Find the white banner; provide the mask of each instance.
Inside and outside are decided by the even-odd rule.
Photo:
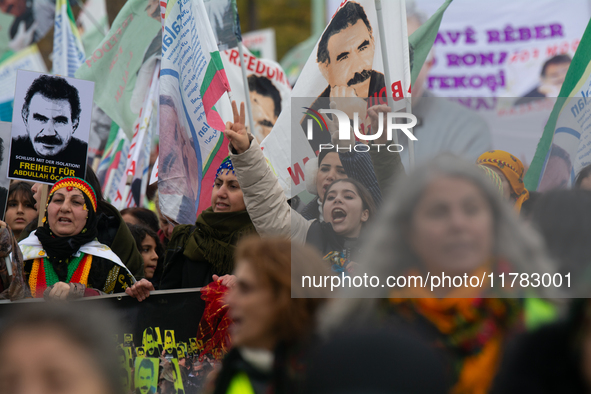
[[[378,20],[374,0],[344,1],[331,20],[311,54],[299,77],[292,92],[292,97],[310,98],[309,110],[313,110],[332,97],[369,98],[386,100],[386,93],[383,56],[381,48]],[[307,141],[303,128],[299,126],[301,119],[291,119],[291,111],[284,108],[272,132],[262,144],[266,156],[276,172],[288,199],[306,189],[302,170],[306,161],[315,157],[315,151],[320,143],[330,142],[330,136],[327,130],[315,130],[313,141]],[[404,108],[406,102],[401,98],[409,96],[410,84],[410,69],[408,59],[408,43],[404,0],[382,2],[385,33],[392,86],[392,92],[395,103],[394,111]]]
[[[291,87],[283,70],[279,64],[267,59],[259,59],[250,53],[248,49],[244,48],[244,59],[249,87],[251,103],[255,127],[253,134],[260,143],[270,133],[280,114],[287,104],[291,97]],[[235,48],[220,53],[229,83],[232,90],[232,99],[238,103],[245,101],[243,77],[241,70],[239,50]],[[249,126],[248,113],[246,119],[246,125]]]
[[[541,77],[542,67],[547,60],[562,54],[573,56],[591,15],[588,0],[540,0],[533,3],[528,1],[500,0],[491,2],[464,0],[454,0],[443,17],[439,34],[434,44],[435,63],[426,81],[426,88],[439,96],[448,97],[470,96],[475,97],[521,97],[539,87],[554,94],[548,95],[556,98],[559,89],[552,89],[552,77],[544,82]],[[441,0],[416,0],[418,9],[430,16],[441,4]]]
[[[588,0],[572,0],[567,3],[559,0],[540,0],[533,5],[529,1],[500,0],[493,2],[454,0],[445,13],[434,47],[434,63],[425,79],[424,88],[440,97],[449,97],[465,107],[475,111],[488,123],[492,139],[492,148],[508,151],[520,159],[527,165],[531,162],[544,127],[555,101],[545,97],[556,97],[591,14]],[[416,0],[418,10],[429,16],[442,4],[441,0]]]
[[[275,30],[272,28],[257,30],[242,34],[243,44],[257,57],[276,61],[276,47]]]

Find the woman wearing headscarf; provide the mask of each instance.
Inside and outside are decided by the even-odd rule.
[[[241,187],[234,172],[234,168],[231,159],[225,159],[216,172],[211,199],[211,206],[201,213],[198,217],[195,225],[180,225],[175,227],[165,252],[164,267],[159,289],[164,290],[169,289],[202,287],[221,277],[231,274],[234,268],[234,248],[239,239],[247,235],[256,234],[256,230],[246,209]],[[149,281],[143,279],[126,291],[131,296],[141,301],[149,296],[149,292],[156,289]]]
[[[517,211],[520,212],[523,203],[529,199],[529,192],[525,187],[523,180],[525,169],[521,161],[510,153],[499,150],[494,150],[483,153],[477,160],[477,164],[489,167],[501,177],[503,190],[504,194],[504,198],[512,203]]]
[[[43,225],[19,243],[23,255],[25,279],[28,283],[33,297],[72,298],[122,292],[134,283],[135,279],[118,256],[106,246],[97,241],[97,200],[93,188],[85,181],[79,178],[69,177],[56,182],[50,191],[47,202]]]
[[[108,246],[124,263],[130,272],[138,279],[143,278],[144,274],[143,260],[135,245],[134,240],[118,209],[104,199],[101,190],[101,184],[95,173],[91,167],[87,167],[86,172],[85,180],[94,190],[97,201],[97,207],[96,211],[97,219],[97,229],[98,231],[97,240],[101,243]],[[38,210],[45,201],[39,201],[41,196],[42,184],[36,182],[32,187],[33,197],[36,202],[34,207]],[[21,232],[19,242],[28,237],[30,233],[37,229],[38,219],[36,218]]]

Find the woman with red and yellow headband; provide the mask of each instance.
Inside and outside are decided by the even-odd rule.
[[[94,190],[85,180],[71,177],[60,179],[50,190],[42,226],[25,239],[19,243],[23,255],[25,279],[28,283],[33,297],[45,297],[62,299],[122,292],[135,282],[133,275],[129,272],[122,261],[107,246],[96,241],[97,231],[97,202]]]
[[[477,164],[489,167],[501,178],[503,189],[503,195],[505,199],[510,201],[519,213],[523,203],[529,199],[529,192],[525,187],[523,180],[525,170],[524,166],[520,160],[511,154],[507,152],[499,150],[494,150],[483,153],[477,160]]]

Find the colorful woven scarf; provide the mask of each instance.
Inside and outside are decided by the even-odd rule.
[[[529,193],[524,184],[523,180],[525,169],[522,163],[519,159],[507,152],[499,150],[494,150],[483,153],[477,160],[476,164],[480,165],[491,166],[499,169],[504,174],[511,186],[513,194],[516,196],[515,209],[519,212],[524,201],[529,200]]]
[[[501,355],[501,346],[507,332],[519,319],[522,309],[518,299],[478,298],[425,298],[403,299],[398,298],[389,300],[394,312],[409,319],[420,317],[420,319],[435,327],[440,334],[435,345],[446,349],[460,358],[455,367],[457,381],[450,393],[457,394],[484,394],[488,392],[498,367]]]
[[[45,289],[60,281],[50,261],[45,257],[35,259],[29,277],[29,284],[33,298],[41,298]],[[81,253],[79,256],[71,260],[68,264],[68,273],[65,283],[78,283],[87,285],[88,277],[92,263],[92,255]]]

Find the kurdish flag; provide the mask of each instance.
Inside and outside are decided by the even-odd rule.
[[[103,195],[106,200],[113,203],[117,197],[118,187],[125,174],[126,164],[126,160],[130,147],[130,143],[126,135],[120,127],[113,123],[103,156],[97,171],[97,175],[103,187]]]
[[[551,189],[570,187],[580,170],[591,163],[591,118],[589,114],[591,110],[591,52],[589,48],[591,44],[591,22],[587,27],[581,40],[568,71],[555,104],[538,145],[535,155],[524,179],[526,189],[543,192]]]
[[[80,35],[74,19],[72,11],[68,0],[57,0],[56,6],[54,32],[53,55],[53,74],[56,74],[69,77],[73,77],[77,70],[85,60],[85,54]]]
[[[220,111],[229,119],[231,112],[229,99],[226,93],[230,88],[203,0],[169,0],[166,6],[162,36],[162,58],[160,80],[159,112],[160,120],[160,143],[158,177],[160,205],[163,214],[180,224],[191,224],[195,222],[197,215],[211,205],[211,192],[216,170],[228,153],[228,141],[223,138],[224,123]]]

